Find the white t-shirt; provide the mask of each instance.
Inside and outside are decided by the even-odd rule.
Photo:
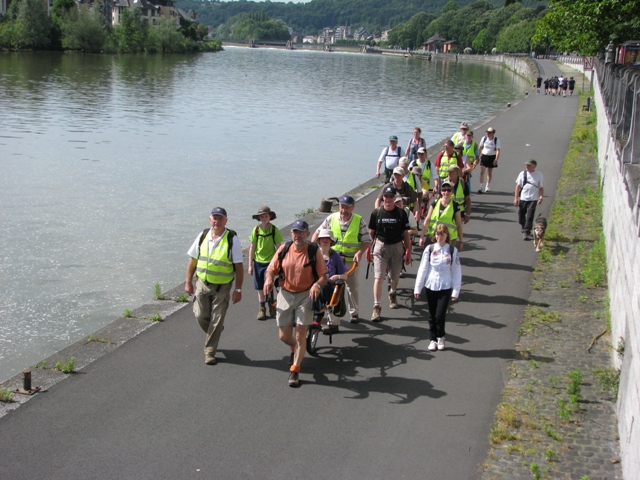
[[[481,154],[486,155],[496,155],[496,151],[501,148],[500,140],[494,135],[493,140],[491,140],[486,136],[482,137],[481,141],[480,141],[479,145],[481,149]]]
[[[522,187],[519,199],[523,201],[538,201],[540,194],[540,188],[544,188],[544,179],[542,174],[536,171],[530,172],[525,171],[521,171],[516,180],[516,184]],[[524,184],[524,175],[526,172],[527,182],[528,183]]]
[[[234,237],[231,251],[232,257],[232,261],[234,264],[243,262],[242,249],[240,241],[237,235]],[[199,246],[200,234],[199,234],[192,244],[187,253],[191,257],[197,259],[199,256],[199,252],[200,244]],[[208,240],[208,252],[211,252],[218,247],[221,237],[214,241],[212,238],[212,229],[207,236]]]

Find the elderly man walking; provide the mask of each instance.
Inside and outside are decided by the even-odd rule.
[[[279,339],[291,348],[289,386],[296,387],[300,386],[299,375],[302,361],[306,352],[306,338],[308,327],[313,323],[313,303],[319,296],[322,289],[327,282],[327,269],[324,259],[318,251],[318,246],[307,241],[310,235],[308,223],[299,219],[292,224],[291,231],[292,241],[286,243],[280,247],[271,261],[267,269],[263,292],[267,297],[274,286],[274,278],[279,277],[281,287],[277,295],[276,322],[279,328]]]
[[[376,174],[376,178],[379,178],[381,174],[381,169],[384,168],[385,179],[385,183],[389,182],[393,171],[398,165],[402,154],[401,147],[398,146],[398,140],[397,136],[393,135],[389,137],[389,146],[383,149],[377,163]]]
[[[226,228],[228,214],[224,208],[214,207],[209,218],[212,227],[203,231],[195,240],[188,251],[190,258],[187,266],[185,286],[185,291],[190,295],[194,295],[193,277],[195,272],[197,280],[193,310],[199,324],[206,335],[204,350],[206,364],[214,365],[218,362],[215,356],[229,303],[230,296],[234,304],[240,301],[244,274],[241,244],[235,232]],[[232,283],[235,278],[235,288],[232,294]]]
[[[359,264],[363,254],[371,245],[371,238],[364,219],[360,215],[353,213],[355,208],[355,200],[350,195],[343,195],[339,201],[339,211],[329,215],[312,236],[312,242],[317,242],[320,230],[331,230],[336,239],[336,243],[333,247],[343,258],[347,272],[352,268],[354,262]],[[350,323],[359,323],[359,276],[357,268],[350,274],[346,283],[349,294],[347,296],[349,303]],[[337,316],[333,324],[339,325],[340,320]]]
[[[410,228],[409,222],[405,211],[395,205],[396,189],[392,186],[386,186],[383,191],[383,204],[372,212],[369,223],[370,236],[374,239],[373,258],[375,277],[373,290],[374,298],[374,305],[371,320],[375,322],[381,322],[381,307],[380,302],[382,294],[382,285],[388,272],[390,278],[389,305],[391,309],[398,308],[396,291],[400,276],[405,251],[409,250],[411,246],[411,241],[409,232]]]
[[[531,240],[531,236],[536,208],[536,206],[542,203],[544,192],[544,178],[542,174],[536,171],[537,161],[532,159],[525,163],[525,170],[520,173],[517,178],[514,199],[514,205],[518,207],[518,219],[523,237],[525,241]]]

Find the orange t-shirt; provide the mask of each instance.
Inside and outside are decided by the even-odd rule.
[[[282,266],[284,277],[284,281],[280,284],[284,289],[290,292],[296,293],[309,290],[315,281],[311,266],[304,267],[308,262],[308,243],[301,251],[296,250],[295,245],[292,244],[282,262]],[[322,255],[319,249],[316,255],[316,271],[320,279],[326,275],[328,271]],[[270,263],[268,269],[276,279],[280,267],[279,256],[280,251],[286,246],[282,244]]]

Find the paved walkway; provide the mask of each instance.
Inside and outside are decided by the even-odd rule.
[[[531,293],[530,280],[537,258],[530,243],[522,241],[512,201],[515,178],[527,159],[536,158],[546,181],[542,213],[546,213],[552,201],[578,104],[577,98],[557,99],[533,95],[476,129],[477,139],[488,125],[495,127],[504,151],[489,194],[473,195],[473,214],[465,235],[462,296],[448,316],[446,352],[427,352],[426,303],[411,301],[419,251],[399,289],[401,309],[391,311],[383,304],[384,323],[346,324],[330,345],[328,337],[320,337],[319,357],[307,357],[303,363],[300,389],[288,388],[287,348],[278,340],[274,321],[256,322],[256,299],[247,287],[243,301],[229,310],[216,366],[204,365],[202,350],[204,336],[186,307],[44,392],[0,420],[0,478],[74,479],[153,478],[280,479],[298,475],[309,479],[422,478],[468,479],[481,477],[480,468],[490,447],[488,437],[518,339],[516,332]],[[365,269],[361,267],[362,316],[367,319],[372,309],[371,278],[365,281]],[[357,212],[367,216],[372,211],[373,195],[358,201]],[[556,67],[545,61],[546,74],[553,74]],[[39,370],[34,370],[34,384],[38,385]]]

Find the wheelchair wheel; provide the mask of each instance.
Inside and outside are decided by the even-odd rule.
[[[313,329],[309,328],[307,332],[306,344],[308,353],[312,355],[316,355],[316,348],[319,335],[320,331],[319,329]]]

